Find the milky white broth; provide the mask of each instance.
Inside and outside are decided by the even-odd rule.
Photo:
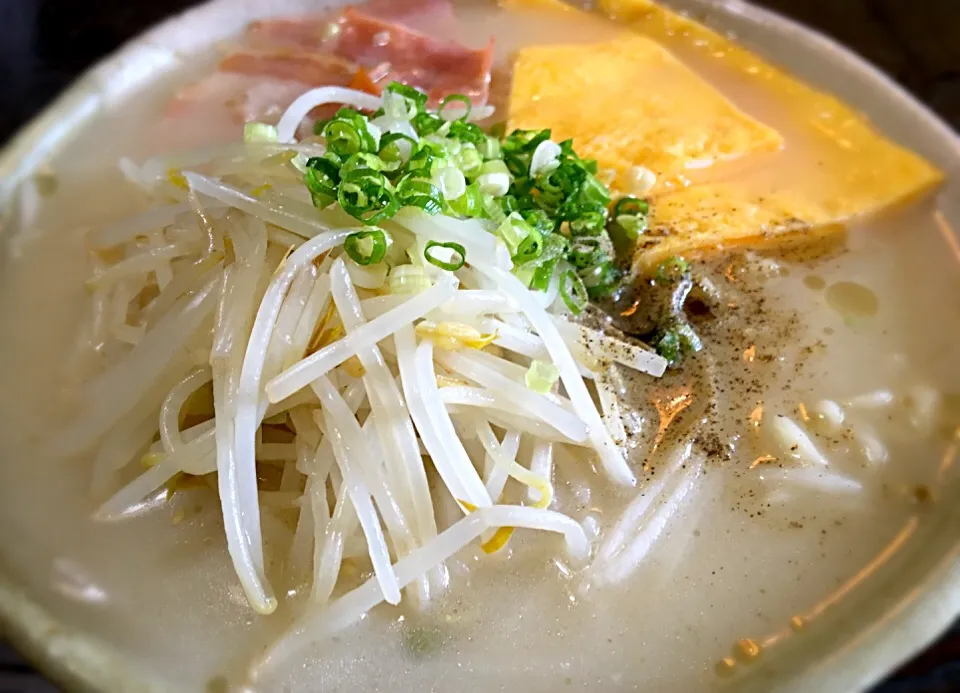
[[[955,357],[960,324],[959,277],[931,202],[850,228],[841,252],[717,258],[703,266],[734,307],[702,328],[706,353],[661,380],[633,378],[631,398],[646,417],[634,463],[642,466],[658,421],[649,404],[687,393],[691,404],[667,429],[659,451],[646,460],[656,466],[672,443],[693,436],[709,454],[706,472],[646,563],[622,584],[583,587],[577,575],[567,576],[559,538],[519,531],[506,550],[490,557],[471,547],[452,562],[453,588],[424,615],[381,604],[366,619],[260,682],[263,690],[385,691],[406,690],[634,690],[689,691],[729,685],[716,666],[745,637],[763,645],[764,659],[775,663],[783,642],[817,637],[820,615],[853,608],[877,587],[868,576],[880,564],[894,571],[922,541],[932,507],[940,497],[960,383]],[[120,155],[140,160],[166,145],[143,139],[159,107],[177,85],[166,84],[132,100],[121,113],[94,123],[49,163],[59,182],[29,233],[7,234],[0,274],[0,383],[0,438],[4,452],[0,487],[8,489],[0,513],[8,540],[2,542],[3,567],[67,624],[94,633],[180,690],[221,690],[241,677],[249,661],[284,627],[304,596],[293,593],[272,617],[259,617],[248,607],[227,555],[218,501],[210,489],[190,490],[135,518],[113,523],[95,523],[89,515],[101,501],[89,493],[90,459],[48,462],[35,455],[36,444],[66,420],[71,393],[82,378],[73,365],[76,336],[89,315],[82,229],[122,218],[145,204],[114,169]],[[855,441],[817,442],[835,469],[863,484],[861,493],[839,496],[784,485],[786,500],[770,503],[775,465],[749,465],[773,447],[749,422],[755,408],[798,418],[797,406],[826,398],[842,401],[874,390],[891,390],[899,397],[889,409],[850,414],[873,429],[890,452],[887,462],[868,466]],[[637,491],[609,488],[583,463],[559,459],[555,479],[560,506],[579,521],[592,513],[605,529]],[[470,6],[461,10],[483,37],[493,31],[506,51],[523,41],[572,40],[590,33],[576,25],[555,25]],[[783,107],[760,91],[728,79],[721,62],[705,64],[690,52],[682,56],[733,100],[777,128],[786,128]],[[927,433],[914,428],[902,396],[916,386],[932,387],[944,395],[937,419]],[[839,282],[865,287],[878,303],[875,315],[859,316],[837,306],[848,292]],[[265,546],[275,570],[283,556],[271,556],[271,536],[289,530],[264,514]],[[866,565],[862,589],[849,589]],[[704,385],[708,366],[717,392]]]

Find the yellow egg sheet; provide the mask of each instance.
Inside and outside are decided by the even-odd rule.
[[[575,147],[604,166],[619,170],[641,164],[663,176],[648,196],[652,204],[651,232],[637,250],[636,263],[644,272],[673,254],[694,254],[736,245],[767,245],[781,237],[829,232],[851,218],[872,213],[922,195],[942,179],[941,173],[923,159],[882,137],[865,118],[832,96],[809,87],[709,29],[647,0],[599,0],[597,8],[635,35],[588,46],[532,46],[518,53],[509,116],[509,126],[555,128],[559,137],[573,137]],[[696,52],[698,59],[722,61],[724,69],[777,105],[790,121],[780,134],[743,113],[656,42]],[[578,12],[555,0],[507,0],[506,6],[567,13]],[[598,91],[616,95],[598,97]]]
[[[572,138],[580,156],[596,159],[620,180],[639,163],[657,173],[661,186],[692,168],[701,168],[761,151],[774,151],[783,144],[778,133],[737,110],[727,99],[651,39],[627,33],[621,38],[597,44],[532,46],[520,51],[515,61],[508,128],[536,129],[549,126],[556,142]]]

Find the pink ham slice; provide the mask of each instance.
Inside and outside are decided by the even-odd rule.
[[[250,27],[252,44],[262,47],[283,47],[310,52],[327,52],[352,62],[364,69],[379,89],[392,81],[399,81],[426,91],[434,102],[452,93],[465,94],[477,103],[485,103],[488,95],[492,57],[492,43],[483,49],[471,49],[454,42],[437,40],[427,35],[426,30],[448,35],[456,31],[452,8],[448,0],[375,0],[357,8],[347,8],[337,17],[325,16],[296,19],[283,19],[259,22]]]
[[[395,80],[425,90],[434,102],[450,94],[458,93],[468,96],[476,103],[485,103],[488,95],[493,52],[492,41],[482,50],[468,49],[457,43],[440,41],[412,31],[402,26],[348,8],[344,13],[334,53],[365,67],[378,86],[383,86]]]
[[[227,56],[220,64],[218,72],[182,91],[168,108],[166,121],[205,119],[204,141],[225,141],[239,137],[243,123],[255,120],[275,123],[284,109],[301,93],[311,87],[326,85],[351,86],[377,93],[394,80],[425,90],[433,103],[452,93],[466,94],[476,103],[485,103],[489,95],[492,43],[481,50],[467,48],[457,43],[430,38],[424,31],[451,36],[456,31],[450,0],[372,0],[356,8],[348,8],[336,14],[256,22],[250,26],[244,46]],[[325,107],[312,114],[314,118],[328,117],[336,107]]]
[[[331,54],[283,49],[277,50],[240,50],[230,55],[220,63],[219,69],[224,72],[255,76],[264,76],[285,81],[293,81],[312,86],[327,84],[341,86],[348,85],[357,73],[357,65]]]
[[[248,34],[253,46],[289,46],[311,51],[322,50],[332,51],[343,17],[343,10],[316,15],[252,22]],[[409,30],[425,35],[440,36],[451,36],[456,34],[456,24],[451,3],[447,0],[371,0],[355,8],[363,14],[402,26]]]

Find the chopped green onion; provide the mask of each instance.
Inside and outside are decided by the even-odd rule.
[[[245,143],[277,142],[278,138],[278,129],[273,125],[257,122],[251,122],[244,125],[243,139]]]
[[[475,145],[466,142],[454,156],[454,162],[457,167],[464,175],[467,179],[473,179],[480,175],[484,161],[482,156]]]
[[[551,391],[559,378],[559,371],[553,364],[534,359],[531,363],[525,375],[525,383],[528,388],[540,394],[546,394]]]
[[[604,205],[597,204],[595,205],[582,205],[577,212],[577,216],[568,222],[572,236],[598,236],[604,231],[607,220],[607,213]]]
[[[680,360],[682,356],[698,352],[703,348],[702,342],[690,324],[685,319],[678,319],[669,327],[662,330],[653,344],[658,354],[668,361],[669,365],[674,365]]]
[[[430,181],[423,178],[416,177],[417,174],[408,174],[397,185],[396,193],[400,206],[409,206],[416,207],[431,215],[435,215],[441,212],[443,207],[443,194],[439,188]]]
[[[536,266],[531,279],[528,284],[529,289],[546,292],[548,290],[556,268],[560,261],[559,256]]]
[[[337,187],[340,181],[340,169],[334,162],[324,157],[312,157],[306,161],[306,168],[304,176],[305,182],[315,206],[322,209],[336,201],[337,197]]]
[[[460,141],[478,146],[482,145],[486,141],[486,136],[482,129],[475,124],[466,122],[463,120],[458,120],[448,123],[448,135]]]
[[[529,173],[530,177],[535,177],[543,173],[547,173],[559,166],[559,158],[562,152],[561,147],[551,140],[545,140],[538,145],[531,158]]]
[[[386,86],[385,91],[402,97],[408,102],[408,106],[412,109],[414,113],[419,113],[425,110],[428,98],[427,94],[417,89],[399,82],[392,82]]]
[[[587,269],[603,262],[608,258],[598,238],[589,237],[587,238],[580,238],[575,240],[567,256],[568,261],[579,270]]]
[[[472,109],[472,102],[468,97],[462,94],[451,94],[442,99],[439,104],[437,110],[437,115],[444,119],[444,111],[448,104],[454,103],[459,103],[463,105],[464,109],[464,114],[455,120],[466,121]]]
[[[387,166],[385,162],[378,156],[372,153],[360,152],[347,157],[343,162],[340,169],[340,174],[341,178],[345,177],[354,170],[366,168],[377,172],[386,170]]]
[[[344,211],[370,226],[391,218],[403,207],[415,207],[433,215],[442,214],[482,220],[504,243],[514,263],[514,273],[529,289],[546,291],[554,281],[559,281],[564,302],[575,312],[580,312],[589,301],[615,293],[624,277],[613,261],[615,248],[621,258],[646,228],[649,204],[635,197],[623,197],[611,206],[610,191],[596,178],[597,162],[579,157],[570,139],[555,144],[549,130],[515,130],[505,137],[502,123],[485,131],[467,120],[471,101],[463,94],[448,95],[436,109],[429,109],[427,93],[395,82],[384,90],[382,108],[370,117],[347,106],[316,127],[327,141],[327,154],[301,164],[306,184],[317,208],[338,202]],[[465,259],[461,247],[432,243],[422,254],[431,264],[451,270],[462,266]],[[368,119],[381,116],[409,121],[417,136],[383,132]],[[685,276],[673,288],[679,301],[684,297],[679,284],[688,280]],[[361,257],[367,261],[377,250],[374,243]],[[456,252],[452,260],[437,247]],[[417,255],[412,262],[418,266],[424,261]]]
[[[383,220],[391,218],[399,208],[399,203],[388,181],[382,173],[368,168],[360,168],[341,175],[341,180],[337,193],[337,200],[344,211],[366,224],[375,224]]]
[[[459,198],[466,190],[466,180],[464,174],[456,167],[450,166],[437,171],[432,178],[432,182],[442,191],[444,199],[450,200]]]
[[[487,136],[477,147],[478,150],[482,157],[486,160],[500,159],[502,155],[500,141],[499,139],[493,136]]]
[[[507,166],[503,161],[497,160],[494,160],[483,163],[480,174],[477,178],[481,192],[496,197],[500,197],[506,194],[510,188],[511,178],[509,170]]]
[[[539,257],[543,249],[543,237],[541,233],[534,229],[530,228],[528,235],[520,242],[512,258],[513,262],[518,265],[521,265],[532,261]]]
[[[581,165],[587,173],[584,179],[583,186],[580,192],[580,197],[583,202],[603,206],[604,216],[606,216],[606,208],[609,204],[610,200],[609,191],[595,176],[596,170],[596,161],[591,161],[579,160]]]
[[[456,271],[464,266],[466,257],[466,251],[463,245],[453,242],[440,243],[435,241],[429,241],[424,251],[424,258],[431,264],[442,269],[450,271]],[[430,252],[435,248],[442,248],[450,250],[457,254],[451,261],[443,261]]]
[[[385,232],[377,227],[364,230],[352,233],[345,239],[344,249],[348,256],[358,265],[365,266],[382,262],[387,250],[387,237]]]
[[[642,215],[631,215],[623,214],[615,217],[614,221],[630,241],[635,241],[647,230],[648,224],[647,217]]]
[[[449,201],[449,205],[452,211],[461,216],[472,218],[482,216],[485,212],[485,201],[483,193],[480,190],[479,184],[472,183],[466,187],[465,193],[455,200]]]
[[[407,172],[418,172],[420,175],[428,177],[432,175],[434,171],[446,166],[448,163],[443,149],[436,143],[425,140],[421,140],[418,144],[416,149],[409,158],[407,165]]]
[[[441,118],[424,112],[420,112],[410,121],[419,136],[424,137],[437,132],[446,124]]]
[[[594,299],[604,298],[613,294],[618,287],[623,273],[608,260],[579,273],[587,290],[589,298]]]
[[[612,211],[612,216],[615,218],[622,215],[641,216],[645,216],[649,211],[649,204],[644,200],[631,196],[627,196],[619,199],[616,203]]]
[[[380,159],[388,164],[392,164],[396,163],[398,167],[404,163],[410,156],[417,143],[415,140],[406,134],[393,132],[384,134],[381,138],[378,154]],[[403,143],[409,143],[407,146]]]
[[[512,256],[516,255],[523,241],[532,234],[536,234],[542,243],[542,235],[537,232],[524,221],[520,215],[514,212],[507,216],[498,227],[495,233],[504,241],[510,251]]]
[[[665,331],[656,341],[654,345],[657,354],[664,358],[671,365],[675,363],[679,360],[681,353],[681,349],[679,337],[675,331]]]
[[[326,141],[329,150],[340,156],[348,156],[361,152],[375,152],[377,148],[377,143],[370,131],[365,117],[355,110],[347,108],[341,108],[333,118],[327,122],[322,131],[322,135]]]
[[[657,268],[655,274],[656,279],[660,281],[673,281],[687,273],[689,270],[689,265],[682,257],[674,256],[663,261]]]
[[[582,280],[572,269],[568,269],[561,275],[559,287],[559,292],[562,299],[565,304],[575,315],[579,315],[587,305],[588,301],[588,297],[587,290]]]
[[[499,201],[491,195],[487,194],[483,194],[484,211],[485,211],[487,217],[496,223],[501,225],[508,215]]]
[[[521,216],[529,225],[545,235],[551,233],[555,230],[555,225],[553,220],[541,209],[533,208],[520,210]]]
[[[519,212],[519,202],[515,196],[509,193],[496,200],[505,215],[508,215]]]

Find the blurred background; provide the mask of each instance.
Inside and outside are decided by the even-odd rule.
[[[0,145],[88,66],[149,26],[196,3],[185,0],[0,0]],[[751,0],[814,27],[856,50],[923,100],[956,129],[960,130],[960,0]],[[874,693],[960,693],[960,623],[940,641],[875,689]],[[14,652],[0,643],[0,693],[55,693],[59,690],[40,676]]]

